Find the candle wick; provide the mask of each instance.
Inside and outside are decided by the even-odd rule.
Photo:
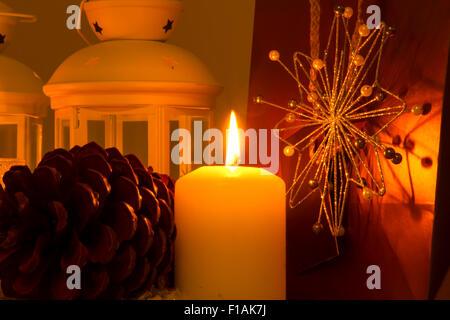
[[[235,154],[233,157],[233,159],[231,165],[232,166],[238,166],[238,155]]]

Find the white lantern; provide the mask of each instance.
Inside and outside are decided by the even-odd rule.
[[[55,111],[55,147],[69,148],[94,141],[105,147],[117,147],[122,153],[134,153],[144,162],[159,172],[169,174],[174,178],[193,169],[188,163],[177,167],[171,161],[171,132],[178,128],[192,130],[193,121],[202,121],[204,131],[212,125],[212,108],[221,88],[202,62],[191,53],[176,46],[164,43],[172,31],[181,8],[181,2],[173,0],[105,0],[85,2],[84,6],[90,25],[100,40],[107,40],[80,50],[68,58],[59,66],[44,89],[45,93],[51,98],[51,106]]]
[[[41,158],[42,150],[42,119],[45,115],[49,101],[42,91],[42,82],[36,73],[23,64],[0,53],[0,182],[3,175],[13,165],[27,165],[33,168]],[[33,16],[15,13],[12,9],[0,2],[0,52],[13,37],[14,26],[19,22],[31,22],[35,21]]]

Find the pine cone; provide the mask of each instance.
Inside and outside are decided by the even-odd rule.
[[[27,299],[111,299],[134,298],[155,287],[162,289],[173,286],[173,267],[175,230],[174,219],[174,183],[169,176],[155,173],[152,168],[146,168],[135,155],[124,156],[115,148],[105,150],[93,142],[82,147],[75,147],[69,151],[58,149],[46,154],[33,173],[27,166],[13,166],[3,177],[5,189],[0,186],[0,278],[3,292],[9,297]],[[81,267],[82,290],[67,289],[67,269],[71,264]]]

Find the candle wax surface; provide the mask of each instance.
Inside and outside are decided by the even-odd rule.
[[[286,283],[286,266],[285,185],[282,179],[261,168],[217,166],[209,166],[200,168],[180,178],[176,183],[175,202],[175,219],[178,231],[175,247],[175,269],[176,285],[185,299],[285,299]]]

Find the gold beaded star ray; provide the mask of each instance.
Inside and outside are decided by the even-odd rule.
[[[402,156],[393,149],[380,143],[379,134],[388,128],[407,108],[404,100],[381,85],[379,81],[380,63],[385,43],[393,34],[395,30],[384,23],[371,30],[364,24],[357,24],[355,36],[351,38],[348,24],[353,12],[349,7],[336,6],[326,48],[323,53],[323,58],[309,56],[301,52],[295,52],[293,56],[294,70],[289,69],[280,59],[279,51],[273,50],[269,53],[270,60],[278,62],[298,84],[300,100],[290,99],[287,106],[279,105],[266,100],[261,96],[255,97],[255,102],[271,106],[286,111],[287,115],[274,126],[281,134],[301,130],[307,133],[293,143],[280,136],[280,140],[286,144],[283,152],[285,156],[290,157],[297,153],[298,157],[294,178],[287,191],[290,207],[294,209],[316,192],[320,193],[320,204],[317,221],[313,226],[313,231],[318,234],[323,228],[322,221],[325,220],[335,240],[337,253],[339,253],[337,237],[344,235],[343,216],[350,183],[362,189],[363,197],[370,201],[374,195],[383,196],[386,191],[380,158],[380,152],[395,164],[402,162]],[[382,125],[371,133],[364,129],[364,122],[376,118]],[[372,148],[376,164],[372,166],[367,158],[368,148]],[[305,166],[300,166],[305,155],[310,155]],[[386,99],[394,105],[386,106],[381,102]]]

